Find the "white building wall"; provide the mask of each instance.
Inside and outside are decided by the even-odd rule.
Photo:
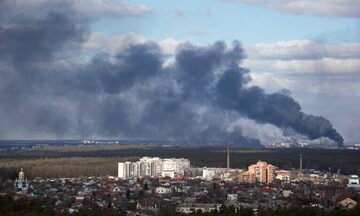
[[[162,177],[167,177],[174,178],[175,177],[175,173],[172,171],[163,171],[162,173]]]
[[[233,201],[237,201],[238,197],[238,195],[236,194],[228,194],[227,196],[227,200]]]
[[[158,157],[143,157],[137,162],[131,162],[127,161],[123,163],[118,163],[118,178],[129,178],[139,176],[141,177],[146,176],[158,177],[159,176],[169,176],[173,178],[175,174],[179,174],[184,175],[186,169],[190,168],[190,161],[186,159],[182,158],[178,159],[174,158],[162,159]]]
[[[124,178],[124,163],[118,163],[118,178]]]
[[[124,164],[124,178],[128,178],[133,176],[131,176],[132,168],[132,163],[128,161],[127,160]]]
[[[351,175],[349,179],[349,184],[359,184],[360,182],[359,177],[356,175]]]
[[[181,159],[173,158],[163,159],[163,172],[173,172],[179,174],[184,175],[186,168],[187,170],[190,166],[190,162],[188,159],[180,158]]]
[[[211,178],[215,177],[215,170],[213,169],[204,169],[203,172],[203,178]]]
[[[157,192],[155,193],[162,194],[166,194],[171,193],[171,188],[163,187],[157,187],[155,191]]]
[[[157,177],[155,176],[160,176],[162,171],[162,159],[158,157],[152,157],[154,158],[148,157],[144,157],[139,160],[139,161],[142,165],[140,176],[145,176],[145,175],[150,176]]]

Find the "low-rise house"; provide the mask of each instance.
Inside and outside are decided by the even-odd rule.
[[[293,194],[293,191],[291,190],[282,190],[282,193],[283,197],[287,198],[288,197],[292,194]]]
[[[358,175],[351,175],[348,180],[349,182],[349,184],[360,184],[360,179]]]
[[[75,199],[75,204],[78,205],[78,206],[83,204],[84,200],[84,196],[77,196]]]
[[[291,171],[285,170],[278,170],[276,171],[275,172],[275,179],[277,179],[286,183],[289,183],[291,178]]]
[[[162,194],[170,194],[171,192],[171,188],[169,187],[165,187],[159,186],[161,187],[156,187],[155,191],[156,193],[161,195]]]
[[[151,197],[152,198],[143,198],[139,200],[136,206],[137,209],[143,210],[147,210],[154,209],[158,208],[158,204],[157,206],[155,199]]]
[[[36,190],[35,190],[31,192],[30,196],[33,197],[40,197],[44,195],[45,194]]]
[[[233,201],[237,201],[238,199],[238,194],[227,194],[227,200]]]
[[[171,196],[170,201],[172,202],[170,203],[177,204],[183,203],[182,202],[182,197],[178,196]]]
[[[203,212],[209,212],[213,210],[217,210],[221,207],[217,204],[205,203],[182,203],[184,204],[180,204],[176,207],[175,211],[181,213],[189,214],[190,213],[199,211],[199,210]]]
[[[339,203],[340,207],[347,209],[351,209],[356,207],[357,206],[357,202],[354,200],[348,197],[349,198],[346,198],[340,201]]]
[[[117,186],[113,188],[112,191],[113,192],[124,192],[120,189],[121,188]]]
[[[268,195],[274,192],[273,191],[271,188],[261,188],[260,187],[259,192],[263,194]]]

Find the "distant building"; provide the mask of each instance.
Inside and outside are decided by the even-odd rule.
[[[233,201],[237,201],[238,199],[238,194],[227,194],[227,200]]]
[[[189,169],[190,165],[190,161],[188,159],[180,158],[170,158],[162,159],[158,157],[142,157],[139,161],[135,162],[125,161],[127,162],[118,163],[118,177],[121,178],[144,177],[142,176],[161,177],[159,176],[165,177],[167,176],[173,178],[180,175],[185,175],[185,170]]]
[[[187,214],[192,213],[199,211],[204,212],[209,212],[214,210],[218,210],[220,209],[220,205],[211,203],[182,203],[177,206],[175,210],[176,212],[181,213]]]
[[[239,177],[240,181],[244,182],[253,183],[257,181],[263,183],[271,183],[275,178],[275,166],[271,165],[266,162],[262,161],[259,160],[256,164],[251,165],[248,167],[248,171],[240,174]]]
[[[159,186],[161,187],[157,187],[155,190],[156,193],[159,194],[170,194],[171,192],[171,188],[169,187],[165,187]]]
[[[286,183],[290,183],[291,172],[286,170],[277,170],[279,171],[275,171],[275,178],[282,181]]]
[[[240,182],[249,183],[254,183],[256,182],[256,178],[254,173],[251,173],[248,171],[244,172],[239,174],[239,180]]]
[[[162,169],[162,159],[158,157],[143,157],[137,162],[136,162],[134,166],[138,168],[138,172],[133,174],[131,177],[136,176],[141,176],[139,177],[145,176],[149,176],[156,177],[161,175]]]
[[[358,175],[352,175],[348,178],[348,182],[347,186],[348,188],[352,188],[356,190],[356,191],[360,191],[360,179]]]
[[[18,178],[16,178],[14,184],[14,188],[19,190],[26,191],[28,189],[29,185],[28,180],[25,178],[25,174],[22,168],[21,169],[18,175]]]
[[[180,158],[179,159],[173,158],[169,158],[167,159],[163,159],[162,164],[162,177],[164,177],[168,176],[172,178],[174,178],[175,175],[179,175],[183,176],[185,174],[185,170],[189,168],[190,166],[190,162],[188,159]]]
[[[220,168],[208,167],[204,167],[202,170],[202,174],[201,178],[204,179],[221,178],[225,180],[229,180],[234,174],[237,175],[237,173],[242,172],[244,171],[242,169],[238,169],[230,168],[231,169],[225,168]]]
[[[210,179],[215,177],[216,171],[215,169],[209,168],[205,168],[204,167],[203,172],[202,178],[206,179]]]
[[[352,209],[356,207],[357,206],[357,202],[354,200],[350,198],[346,198],[346,199],[340,201],[339,204],[342,208],[348,209]]]
[[[351,175],[348,180],[349,180],[349,184],[359,184],[360,182],[358,175]]]

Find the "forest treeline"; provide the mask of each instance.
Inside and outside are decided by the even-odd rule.
[[[18,172],[19,168],[23,168],[29,178],[42,177],[42,178],[63,177],[95,176],[110,175],[117,175],[117,163],[128,160],[135,161],[144,156],[167,158],[167,157],[186,158],[190,160],[192,166],[199,167],[226,167],[226,148],[221,146],[213,147],[208,146],[198,147],[164,147],[145,145],[132,146],[114,145],[104,146],[66,146],[54,147],[46,149],[7,151],[0,151],[0,172],[7,173],[11,170]],[[231,167],[246,169],[251,164],[255,163],[259,160],[267,161],[281,169],[299,168],[299,154],[303,154],[303,167],[306,169],[314,169],[333,172],[339,172],[346,175],[355,174],[360,175],[360,151],[348,150],[302,149],[269,149],[263,148],[259,149],[239,148],[232,147],[230,156]],[[5,176],[0,173],[0,178]]]
[[[62,157],[64,158],[49,158],[31,159],[21,160],[17,159],[13,160],[4,159],[0,161],[0,178],[3,177],[3,178],[12,179],[16,178],[18,172],[20,168],[23,168],[25,172],[27,178],[32,179],[37,177],[46,178],[56,178],[65,177],[69,178],[74,177],[103,176],[110,175],[117,176],[117,168],[118,162],[129,160],[135,160],[138,158],[125,157],[121,158],[115,157],[108,158],[98,157],[74,157],[68,158]]]

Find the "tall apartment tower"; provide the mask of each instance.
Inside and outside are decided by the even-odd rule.
[[[268,162],[260,161],[260,160],[255,164],[251,165],[248,167],[248,171],[250,175],[254,175],[256,180],[263,183],[271,183],[275,178],[275,166],[272,165],[267,163]]]

